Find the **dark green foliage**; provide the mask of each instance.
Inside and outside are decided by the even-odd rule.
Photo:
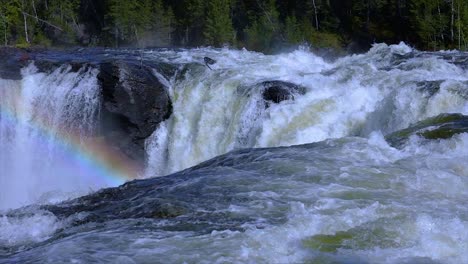
[[[174,16],[171,8],[163,5],[161,0],[154,1],[150,0],[109,0],[109,6],[108,19],[111,26],[106,30],[114,37],[114,46],[125,45],[129,45],[133,44],[137,46],[166,46],[170,45],[171,36],[175,22]]]
[[[5,9],[4,11],[2,7],[0,10],[0,36],[5,46],[8,45],[9,29],[8,25],[9,26],[5,12]]]
[[[375,42],[397,43],[404,41],[422,50],[455,49],[468,50],[468,1],[464,0],[255,0],[45,0],[0,0],[0,43],[4,45],[28,46],[33,45],[89,45],[146,47],[151,46],[194,46],[205,45],[220,46],[227,44],[262,51],[272,51],[285,46],[307,43],[315,47],[331,47],[340,48],[352,43],[356,46],[364,48]]]
[[[430,48],[437,49],[439,45],[443,44],[444,32],[444,28],[446,24],[446,15],[439,14],[439,12],[442,4],[438,1],[431,1],[413,0],[410,7],[410,12],[411,16],[410,21],[412,22],[414,33],[424,42],[426,46],[425,48]]]
[[[80,4],[80,0],[65,0],[61,1],[43,0],[2,0],[0,4],[0,31],[2,34],[4,44],[15,44],[18,46],[40,45],[47,46],[51,45],[53,40],[60,44],[75,44],[77,40],[83,32],[83,26],[79,24],[78,15],[78,11]]]
[[[219,46],[228,43],[233,43],[235,39],[235,35],[234,30],[232,26],[232,20],[230,14],[230,0],[212,0],[207,3],[207,9],[206,24],[204,32],[205,39],[207,44],[212,45]]]
[[[267,51],[272,49],[275,44],[283,40],[282,31],[282,26],[279,20],[279,13],[276,8],[274,0],[268,0],[264,1],[258,1],[260,13],[257,13],[257,17],[254,17],[252,23],[249,27],[245,29],[246,37],[246,44],[247,48],[255,50],[260,50]]]

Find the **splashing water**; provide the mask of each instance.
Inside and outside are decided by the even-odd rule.
[[[153,151],[152,165],[160,168],[153,173],[161,175],[174,172],[197,164],[205,160],[238,148],[287,146],[315,142],[330,138],[338,138],[348,136],[366,136],[377,130],[385,134],[404,128],[420,120],[443,113],[468,113],[468,105],[466,93],[468,77],[466,70],[436,56],[416,56],[416,52],[404,44],[389,46],[378,43],[366,54],[345,57],[331,63],[305,50],[273,56],[244,51],[202,49],[183,52],[167,52],[152,55],[165,57],[174,62],[187,64],[171,85],[172,97],[174,101],[174,115],[154,138],[165,138],[168,133],[167,151]],[[273,105],[266,109],[256,84],[268,80],[279,80],[291,82],[305,87],[307,91],[305,95]],[[201,65],[192,63],[202,61],[204,55],[218,60],[211,71]],[[252,92],[245,95],[238,87],[245,87]],[[167,164],[159,162],[167,158]],[[154,153],[160,153],[160,157],[155,157]]]
[[[83,69],[75,73],[65,66],[59,68],[50,74],[39,73],[33,64],[23,70],[23,81],[0,80],[0,141],[2,148],[0,160],[1,168],[1,176],[0,208],[17,207],[34,201],[51,202],[83,194],[108,186],[115,186],[124,182],[129,176],[128,171],[118,171],[118,166],[113,168],[105,162],[112,160],[110,151],[106,151],[106,146],[91,138],[96,128],[96,119],[99,113],[100,97],[96,76],[96,70]]]
[[[468,210],[466,206],[468,182],[468,135],[464,133],[449,138],[429,141],[413,135],[401,149],[390,147],[383,136],[421,120],[443,113],[468,114],[468,54],[457,52],[418,52],[403,44],[393,45],[377,44],[366,54],[347,56],[331,62],[302,49],[290,53],[271,56],[253,52],[203,48],[191,50],[142,50],[143,59],[175,64],[179,69],[172,77],[154,72],[171,94],[174,112],[146,141],[147,162],[146,177],[178,172],[168,176],[135,181],[85,197],[55,205],[17,209],[0,217],[0,263],[22,262],[57,263],[63,262],[150,263],[157,261],[175,263],[468,263]],[[76,144],[70,149],[56,142],[69,133],[84,140],[92,136],[100,100],[96,84],[96,72],[91,69],[74,73],[61,68],[50,74],[37,73],[32,66],[24,70],[22,82],[1,80],[0,89],[0,127],[1,203],[7,197],[24,197],[55,189],[72,191],[111,186],[118,183],[97,181],[125,173],[95,168],[108,168],[109,159],[97,159],[108,154],[91,155],[87,148],[80,152],[96,163],[80,163],[71,158],[80,144]],[[305,87],[306,93],[276,104],[265,105],[258,83],[272,80],[281,80]],[[44,137],[36,124],[47,124],[48,131],[61,131],[57,135]],[[202,64],[205,56],[216,59],[211,71]],[[84,173],[70,173],[69,166],[80,167]],[[22,204],[37,202],[37,197],[22,200]],[[4,169],[16,177],[4,177]],[[14,203],[14,198],[3,205]],[[195,167],[180,171],[204,161]]]

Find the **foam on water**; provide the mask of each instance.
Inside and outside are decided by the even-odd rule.
[[[96,131],[96,123],[101,103],[97,80],[97,70],[84,68],[76,72],[71,71],[71,66],[64,65],[47,74],[38,72],[35,66],[32,64],[22,70],[23,79],[19,81],[0,80],[0,142],[2,147],[0,159],[1,171],[0,184],[0,209],[13,208],[36,202],[52,202],[85,194],[103,187],[115,186],[124,182],[115,168],[108,168],[100,159],[111,154],[105,151],[105,145],[96,143],[86,145],[87,141]]]
[[[422,263],[465,263],[468,257],[466,249],[468,245],[467,226],[468,212],[464,206],[464,201],[468,198],[465,191],[468,183],[466,174],[468,165],[462,162],[468,158],[466,147],[468,135],[464,133],[449,140],[443,140],[415,148],[411,145],[401,151],[389,147],[379,134],[373,134],[367,143],[360,141],[349,141],[342,146],[336,145],[336,152],[322,154],[327,155],[333,154],[333,160],[327,166],[337,166],[341,158],[351,157],[351,164],[337,169],[330,168],[318,171],[326,177],[331,177],[329,185],[324,185],[317,189],[308,187],[295,191],[295,198],[303,197],[312,201],[317,197],[314,203],[290,202],[287,224],[262,228],[248,226],[246,232],[214,232],[206,237],[199,237],[184,241],[173,238],[170,242],[184,249],[188,256],[194,257],[189,248],[194,244],[200,246],[200,240],[211,242],[201,248],[216,248],[208,258],[235,263],[293,263],[307,260],[322,263],[329,261],[360,263],[414,263],[418,261]],[[329,255],[309,249],[304,242],[315,235],[333,235],[347,231],[351,239],[348,250],[345,244],[334,253]],[[280,195],[274,193],[274,187],[264,195],[284,200]],[[398,197],[391,195],[385,198],[385,192],[391,189],[400,193]],[[236,213],[243,208],[232,208]],[[202,261],[206,255],[198,256]],[[371,235],[375,229],[375,238]],[[218,242],[223,247],[217,248]],[[332,148],[336,143],[330,142]],[[382,202],[371,202],[376,199]],[[164,245],[169,241],[161,241]]]
[[[82,252],[72,246],[78,243],[89,249],[104,246],[98,243],[111,243],[113,250],[101,250],[98,258],[110,262],[129,256],[128,261],[144,262],[150,259],[164,259],[169,262],[228,263],[295,263],[299,262],[328,263],[466,263],[468,239],[466,232],[468,212],[465,206],[468,165],[460,161],[467,160],[468,135],[463,134],[450,139],[424,144],[412,142],[403,150],[394,149],[387,144],[380,133],[376,132],[368,138],[347,138],[322,142],[314,147],[304,147],[295,150],[283,149],[285,153],[267,158],[258,159],[254,162],[236,166],[240,171],[233,174],[234,167],[224,171],[227,177],[241,177],[250,170],[268,175],[268,170],[282,177],[257,182],[249,187],[249,193],[239,192],[240,197],[256,198],[237,206],[232,205],[221,212],[256,217],[259,212],[271,212],[272,216],[286,214],[286,222],[279,224],[271,224],[261,218],[241,226],[244,231],[226,229],[212,231],[206,234],[178,231],[150,231],[121,230],[109,227],[112,231],[96,231],[56,245],[54,250],[63,250],[75,256]],[[270,168],[277,163],[284,171]],[[273,201],[283,201],[282,206],[275,205]],[[111,237],[119,236],[119,241],[112,242]],[[314,240],[323,243],[321,250]],[[83,241],[97,241],[92,244],[83,243]],[[127,220],[119,223],[126,227]],[[293,162],[291,170],[285,168]],[[291,153],[296,153],[296,158],[291,158]]]
[[[47,212],[37,213],[31,216],[17,217],[12,217],[4,216],[0,217],[0,245],[9,247],[41,242],[51,237],[56,230],[62,227],[62,225],[54,215]]]
[[[468,113],[468,75],[467,71],[435,55],[419,53],[404,44],[394,45],[377,44],[366,54],[348,56],[330,63],[304,49],[285,54],[269,56],[244,50],[211,49],[147,51],[144,56],[182,65],[172,79],[155,73],[169,90],[173,101],[174,113],[145,141],[148,160],[146,176],[165,174],[183,169],[218,155],[240,148],[274,147],[316,142],[316,144],[231,153],[220,160],[175,175],[181,181],[176,184],[167,181],[168,191],[180,190],[168,197],[175,200],[193,188],[202,188],[195,201],[201,204],[190,217],[159,219],[119,219],[75,226],[74,216],[58,220],[51,213],[37,212],[24,217],[4,216],[0,220],[0,249],[45,241],[57,232],[65,235],[52,242],[15,255],[11,258],[17,261],[33,259],[38,262],[76,262],[141,263],[162,259],[167,262],[226,263],[468,263],[468,209],[465,205],[468,198],[468,134],[458,134],[449,139],[428,141],[413,135],[402,149],[392,148],[383,136],[423,119],[443,113]],[[288,81],[306,88],[307,94],[266,107],[256,84],[267,80]],[[17,137],[0,115],[0,139]],[[210,204],[226,198],[233,202],[225,206],[220,202],[208,211],[202,202],[207,199]],[[0,90],[4,103],[15,105],[14,95]],[[211,71],[202,64],[205,55],[217,60]],[[46,84],[48,76],[33,73],[23,84],[40,77]],[[143,202],[161,197],[148,191]],[[219,218],[198,220],[207,213]],[[21,232],[13,233],[20,226],[27,226]],[[32,99],[27,107],[35,107]],[[222,221],[237,220],[223,225]],[[210,184],[199,186],[198,181]],[[7,164],[3,155],[0,162]],[[221,226],[214,231],[211,226]],[[54,200],[46,195],[45,200]]]
[[[417,52],[404,44],[394,45],[376,44],[368,53],[341,58],[334,62],[328,62],[304,49],[285,54],[271,56],[244,51],[202,49],[180,52],[167,51],[157,55],[188,65],[172,81],[170,87],[174,104],[174,113],[166,129],[160,132],[169,135],[167,147],[167,165],[157,173],[165,174],[177,171],[237,148],[285,146],[315,142],[330,138],[338,138],[346,136],[366,136],[377,130],[385,134],[404,128],[417,121],[443,113],[468,113],[468,102],[466,98],[468,75],[466,71],[449,62],[434,56],[418,57]],[[306,94],[265,108],[256,84],[266,80],[278,80],[287,81],[306,87]],[[217,61],[212,71],[202,65],[203,56],[209,56]]]

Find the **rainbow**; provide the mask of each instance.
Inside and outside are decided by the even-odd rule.
[[[50,127],[46,119],[36,116],[32,119],[26,120],[25,115],[21,110],[15,110],[10,107],[0,104],[0,120],[3,124],[14,126],[18,124],[24,125],[33,128],[38,137],[39,144],[49,144],[53,142],[54,146],[59,148],[61,152],[65,153],[65,157],[60,158],[74,164],[78,164],[82,174],[92,175],[93,179],[89,179],[92,183],[96,183],[103,187],[108,187],[121,185],[127,181],[137,178],[142,169],[137,163],[130,160],[116,149],[111,147],[105,141],[102,137],[88,138],[85,139],[77,134],[72,132]],[[72,170],[69,174],[73,174]]]

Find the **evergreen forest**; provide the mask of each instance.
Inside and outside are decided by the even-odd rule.
[[[421,50],[457,49],[468,50],[468,0],[208,0],[0,0],[0,44],[7,46],[25,47],[34,46],[48,47],[87,46],[132,47],[165,47],[228,46],[266,52],[270,52],[293,45],[306,44],[320,48],[341,48],[353,46],[364,48],[375,42],[397,43],[403,41]]]

